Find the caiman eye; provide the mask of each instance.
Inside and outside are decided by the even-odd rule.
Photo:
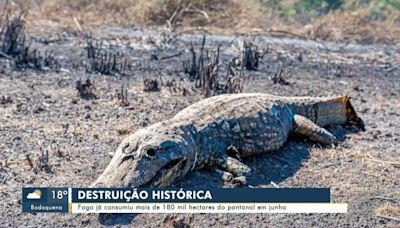
[[[156,154],[156,150],[154,148],[150,148],[145,151],[147,156],[150,157],[154,157]]]
[[[154,158],[157,151],[157,148],[153,147],[148,147],[143,149],[145,150],[143,151],[145,156],[149,158]]]

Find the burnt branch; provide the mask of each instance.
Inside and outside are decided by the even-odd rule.
[[[128,106],[129,104],[128,99],[128,95],[126,87],[125,89],[123,84],[122,86],[121,84],[121,89],[115,91],[114,99],[115,103],[119,105],[120,106]]]
[[[268,52],[268,47],[265,49],[263,49],[253,43],[254,42],[243,40],[239,45],[240,56],[234,58],[233,64],[237,67],[243,68],[247,70],[251,70],[254,71],[258,69],[260,62]]]
[[[198,81],[202,89],[202,94],[206,97],[217,95],[221,89],[221,86],[218,81],[219,60],[220,52],[220,47],[218,47],[216,52],[212,61],[208,63],[206,68],[202,68],[205,69],[201,71],[201,75]]]
[[[0,56],[8,59],[14,62],[17,69],[23,69],[30,68],[39,70],[43,70],[52,69],[59,70],[60,64],[51,52],[46,51],[43,53],[37,50],[31,48],[31,42],[28,42],[24,33],[25,23],[25,18],[26,14],[24,11],[16,14],[17,15],[9,16],[7,11],[6,17],[0,31]]]
[[[172,81],[168,80],[165,84],[165,85],[171,93],[177,93],[183,96],[186,96],[191,94],[189,90],[190,89],[185,88],[181,83],[177,83],[175,79],[170,80]]]
[[[37,169],[45,171],[47,173],[53,173],[53,172],[49,163],[49,154],[47,150],[43,150],[42,149],[41,154],[38,158],[37,166]]]
[[[155,92],[160,91],[160,84],[158,80],[156,79],[144,79],[143,84],[143,91],[146,92]]]
[[[206,36],[203,36],[202,43],[199,53],[199,57],[197,57],[197,54],[194,48],[194,46],[192,42],[191,42],[189,50],[191,54],[191,58],[188,60],[183,62],[183,65],[184,71],[188,76],[190,81],[196,81],[196,85],[195,83],[196,88],[202,88],[201,75],[204,68],[204,48],[206,40]]]
[[[271,79],[272,79],[273,83],[275,84],[286,85],[290,85],[290,84],[284,76],[285,68],[281,65],[280,65],[278,70]]]
[[[0,98],[0,104],[1,104],[5,105],[3,104],[8,104],[13,103],[13,101],[10,97],[6,95],[2,95]]]
[[[1,42],[0,47],[2,52],[12,57],[18,56],[23,48],[23,44],[25,43],[25,37],[24,33],[25,25],[25,20],[26,12],[20,12],[15,15],[11,16],[10,17],[9,12],[6,12],[6,16],[5,21],[0,31],[0,36]]]
[[[76,83],[76,88],[78,91],[78,96],[83,99],[88,100],[93,99],[97,99],[97,97],[94,92],[96,89],[94,85],[91,81],[90,79],[86,79],[86,80],[83,84],[80,78]]]
[[[87,44],[86,48],[88,63],[85,67],[88,73],[96,73],[106,75],[125,75],[127,66],[127,60],[122,53],[115,53],[105,48],[102,41],[93,39],[94,38],[87,38]]]
[[[245,79],[244,74],[242,69],[238,71],[235,68],[233,63],[231,62],[230,62],[228,67],[227,74],[225,80],[225,82],[223,88],[223,93],[229,93],[227,94],[235,93],[239,93],[243,92],[243,86]]]

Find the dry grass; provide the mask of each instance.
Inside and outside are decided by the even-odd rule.
[[[339,147],[334,150],[332,150],[328,153],[331,158],[333,158],[336,156],[346,159],[349,159],[358,161],[370,168],[371,173],[369,174],[374,175],[375,175],[379,174],[375,171],[379,170],[381,171],[391,167],[396,167],[394,168],[400,167],[400,161],[394,160],[386,160],[378,159],[374,157],[369,153],[368,149],[363,149],[359,150],[355,149],[348,151],[342,148]]]
[[[381,42],[382,43],[396,43],[400,34],[400,26],[395,21],[400,15],[392,14],[388,20],[372,22],[366,19],[368,12],[367,10],[360,10],[355,12],[341,12],[328,14],[319,18],[313,23],[302,28],[300,32],[310,39],[316,39],[334,41],[353,41],[365,43]]]
[[[386,20],[373,22],[366,19],[370,9],[364,8],[353,11],[347,10],[329,13],[321,17],[314,19],[309,25],[299,24],[295,20],[283,21],[274,14],[272,9],[264,7],[256,0],[223,0],[217,1],[207,0],[85,0],[64,1],[60,0],[36,0],[37,4],[28,4],[22,0],[14,0],[11,8],[18,8],[29,9],[28,24],[36,26],[45,23],[51,23],[85,30],[89,30],[93,24],[113,24],[135,26],[152,26],[169,25],[173,28],[201,27],[208,31],[227,34],[238,33],[266,34],[299,36],[309,39],[336,41],[351,41],[367,43],[377,42],[390,43],[398,43],[400,35],[400,27],[398,21],[400,17],[399,13],[394,11]]]
[[[72,1],[54,0],[42,0],[39,6],[40,11],[35,10],[35,17],[39,14],[54,22],[73,25],[73,18],[76,17],[82,25],[86,25],[102,23],[106,23],[124,25],[163,25],[169,20],[173,19],[174,24],[193,27],[210,25],[218,27],[228,27],[235,26],[239,27],[245,25],[254,24],[257,20],[262,14],[258,7],[254,7],[251,1],[229,0],[214,1],[210,0],[138,0],[134,1],[128,0],[116,0],[112,1],[104,0],[76,0]]]
[[[118,135],[118,136],[122,136],[130,134],[135,131],[135,127],[131,125],[121,124],[117,124],[119,125],[115,126],[115,129]]]
[[[375,211],[378,217],[382,217],[388,219],[398,221],[400,222],[400,208],[392,205],[389,203],[388,203],[383,206],[379,208],[375,209],[377,210]]]

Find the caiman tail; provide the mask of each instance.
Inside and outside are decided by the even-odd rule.
[[[350,97],[346,96],[340,96],[342,97],[326,98],[318,98],[300,97],[296,98],[291,96],[287,101],[287,102],[292,111],[296,114],[306,117],[313,122],[319,126],[323,127],[329,125],[342,125],[347,124],[354,125],[364,131],[365,127],[364,123],[362,119],[358,117],[350,101]]]

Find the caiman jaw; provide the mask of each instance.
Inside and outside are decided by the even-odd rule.
[[[180,176],[182,170],[185,164],[186,159],[182,158],[178,158],[169,162],[158,171],[154,177],[144,184],[137,187],[164,187],[170,185],[176,178]]]

